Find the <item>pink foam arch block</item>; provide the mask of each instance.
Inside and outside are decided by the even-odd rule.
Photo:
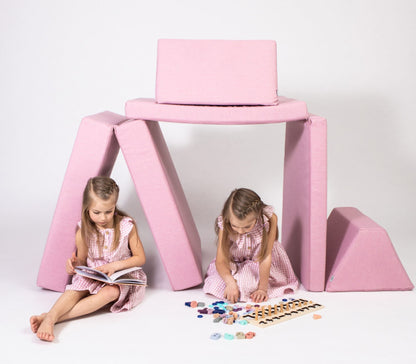
[[[309,116],[305,102],[289,98],[282,96],[278,96],[278,105],[268,106],[212,106],[190,105],[178,105],[157,103],[155,99],[147,98],[139,98],[126,101],[125,112],[127,117],[137,119],[183,123],[202,124],[235,125],[279,123],[308,119]]]
[[[343,291],[374,291],[397,290],[412,290],[414,287],[407,274],[397,254],[385,229],[354,207],[341,207],[333,209],[328,219],[327,238],[327,274],[326,291],[336,292]]]
[[[327,192],[327,124],[324,118],[312,115],[306,120],[290,122],[286,124],[286,132],[284,166],[282,222],[282,243],[285,248],[292,263],[295,272],[305,288],[311,291],[323,291],[325,286],[326,236]]]
[[[140,200],[162,260],[173,290],[179,290],[198,285],[202,282],[201,255],[201,245],[200,238],[171,158],[160,128],[157,122],[137,120],[129,120],[115,127],[116,135],[136,188]]]
[[[126,117],[107,111],[86,117],[82,120],[79,128],[58,199],[40,266],[37,279],[38,286],[48,289],[62,292],[69,279],[65,269],[65,263],[75,249],[75,237],[76,227],[81,215],[82,193],[89,178],[98,175],[110,175],[119,151],[119,146],[114,135],[113,126],[127,119]]]

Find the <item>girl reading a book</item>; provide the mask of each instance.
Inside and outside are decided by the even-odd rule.
[[[31,330],[43,341],[54,341],[53,329],[56,323],[82,316],[96,311],[111,303],[110,312],[119,312],[131,309],[140,303],[143,299],[145,291],[145,286],[131,285],[111,285],[76,274],[74,268],[78,266],[86,265],[109,275],[121,270],[133,267],[141,267],[145,262],[145,254],[134,220],[116,207],[120,187],[109,177],[95,177],[88,181],[83,194],[82,216],[75,235],[76,251],[67,261],[66,266],[67,273],[73,275],[71,284],[67,285],[65,291],[56,302],[49,312],[30,317]],[[129,273],[132,277],[146,282],[146,276],[142,269]]]

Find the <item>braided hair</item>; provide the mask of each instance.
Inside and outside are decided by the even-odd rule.
[[[232,191],[226,201],[222,210],[223,226],[223,232],[221,244],[224,255],[230,259],[229,253],[231,245],[230,236],[235,235],[230,223],[230,214],[232,213],[237,219],[242,220],[246,218],[249,214],[253,213],[257,221],[259,218],[263,228],[261,247],[257,260],[260,262],[266,257],[267,249],[267,233],[263,216],[263,210],[266,206],[257,193],[247,188],[240,188]],[[217,221],[215,226],[217,235],[219,234],[219,229]],[[278,240],[278,230],[276,230],[276,235],[275,240]]]

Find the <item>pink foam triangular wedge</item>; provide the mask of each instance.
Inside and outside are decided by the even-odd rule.
[[[341,291],[375,291],[398,290],[412,290],[414,287],[407,274],[397,254],[385,229],[355,208],[351,207],[334,208],[328,219],[327,234],[327,258],[326,291],[336,292]]]

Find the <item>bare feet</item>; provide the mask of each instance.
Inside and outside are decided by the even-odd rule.
[[[46,313],[44,313],[40,315],[35,315],[30,317],[30,325],[33,332],[33,333],[37,333],[39,327],[43,321],[46,316]]]
[[[46,313],[43,314],[38,316],[32,316],[30,319],[31,327],[33,332],[36,333],[38,338],[44,341],[48,341],[50,342],[54,340],[53,329],[54,325],[54,321],[48,317]]]

